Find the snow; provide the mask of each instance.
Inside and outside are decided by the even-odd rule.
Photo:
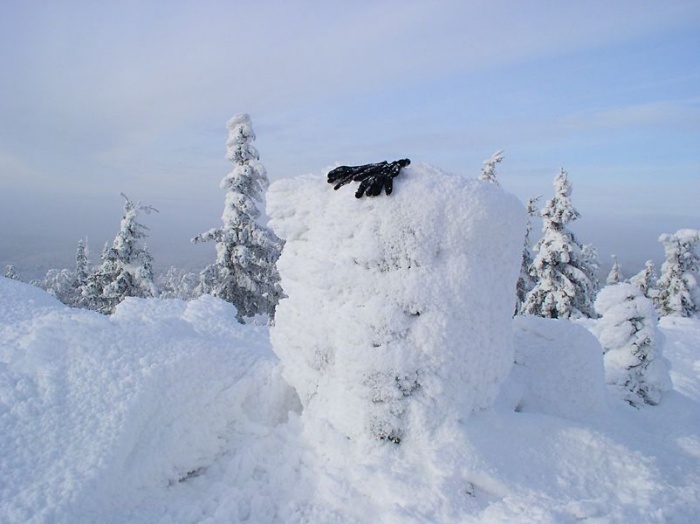
[[[631,406],[605,386],[603,349],[592,334],[600,320],[581,322],[522,317],[510,321],[514,298],[506,305],[505,286],[514,293],[523,238],[509,246],[499,235],[511,235],[523,212],[498,186],[485,182],[459,180],[417,163],[400,175],[391,196],[355,200],[351,190],[334,192],[318,175],[296,181],[307,190],[308,206],[288,181],[272,187],[275,228],[288,240],[280,266],[289,299],[282,302],[276,327],[238,324],[234,306],[207,295],[192,301],[127,298],[111,316],[66,307],[40,289],[0,277],[0,522],[7,523],[335,523],[374,522],[391,523],[553,523],[584,522],[693,523],[700,521],[700,318],[664,317],[659,323],[674,389],[664,392],[658,405]],[[406,397],[401,444],[380,440],[352,425],[368,413],[356,380],[363,369],[385,365],[362,346],[371,338],[360,322],[373,326],[397,325],[406,330],[406,345],[395,344],[390,332],[374,331],[395,370],[428,369],[430,380]],[[330,366],[327,374],[309,372],[307,351],[326,343],[349,368],[343,383],[342,368]],[[437,271],[413,272],[438,289],[419,288],[407,263],[436,264]],[[416,242],[405,246],[379,242],[412,229]],[[406,316],[406,305],[421,307],[421,316]],[[382,274],[375,265],[380,259],[394,265]],[[357,342],[358,355],[349,355],[349,340]],[[474,250],[456,255],[465,240]],[[419,352],[403,361],[405,347]],[[397,222],[388,221],[390,207],[396,211]],[[442,350],[454,360],[440,363]]]
[[[278,264],[283,288],[289,297],[280,302],[272,335],[273,348],[284,366],[284,377],[298,392],[308,417],[324,419],[345,436],[356,440],[369,434],[390,439],[409,437],[409,428],[428,429],[450,417],[467,418],[471,412],[490,406],[513,362],[511,324],[526,215],[518,200],[488,182],[449,175],[427,165],[414,164],[402,170],[391,197],[356,199],[350,190],[330,191],[324,176],[307,176],[274,183],[268,194],[268,212],[273,230],[287,242]]]

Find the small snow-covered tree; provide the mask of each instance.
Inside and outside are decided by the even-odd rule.
[[[517,302],[516,313],[519,311],[525,301],[527,294],[534,288],[536,281],[531,273],[531,268],[533,261],[531,240],[530,235],[532,228],[531,218],[535,216],[538,212],[536,204],[540,196],[529,198],[526,208],[528,216],[521,263],[521,272],[516,287]]]
[[[187,272],[171,266],[166,273],[160,277],[158,282],[159,298],[177,298],[185,300],[189,300],[198,297],[197,291],[199,283],[199,275],[191,272]]]
[[[82,239],[78,243],[76,254],[76,266],[75,271],[64,269],[50,269],[47,273],[43,281],[38,281],[35,284],[45,290],[66,305],[73,307],[78,307],[82,305],[82,291],[87,282],[89,274],[89,263],[87,249]]]
[[[75,276],[77,288],[81,288],[86,284],[90,271],[89,252],[87,243],[80,239],[76,251],[76,272]]]
[[[597,250],[593,244],[584,244],[581,250],[581,268],[588,278],[591,283],[592,289],[591,296],[595,297],[600,289],[601,285],[599,276],[600,266],[600,262]]]
[[[566,172],[562,169],[554,180],[555,196],[548,201],[540,213],[543,220],[543,236],[535,247],[536,255],[531,267],[531,274],[536,280],[536,285],[527,295],[522,308],[522,313],[551,318],[590,317],[595,316],[593,301],[595,293],[595,286],[588,274],[590,270],[582,253],[583,249],[566,225],[580,216],[570,201],[571,188]]]
[[[613,263],[611,270],[608,275],[606,279],[606,284],[611,285],[618,284],[624,280],[621,272],[621,268],[616,255],[612,255]]]
[[[606,382],[618,390],[624,400],[634,406],[645,404],[655,405],[660,402],[663,391],[670,389],[670,378],[666,362],[661,355],[663,337],[657,328],[658,318],[652,302],[634,285],[625,283],[603,287],[596,300],[595,307],[601,318],[595,325],[594,330],[604,350]]]
[[[496,185],[500,185],[496,179],[496,165],[502,161],[504,157],[504,150],[499,150],[492,155],[489,159],[484,161],[480,177],[478,177],[482,180],[486,180]]]
[[[700,257],[697,252],[697,246],[700,239],[700,231],[692,229],[682,229],[673,234],[664,234],[659,237],[659,241],[663,244],[665,252],[665,261],[661,268],[661,275],[657,281],[655,303],[660,315],[665,316],[670,315],[688,317],[695,315],[700,309],[700,292],[697,281],[697,275],[700,270]]]
[[[654,300],[657,277],[656,270],[653,260],[649,260],[645,263],[645,267],[637,274],[630,278],[630,283],[638,288],[642,293],[646,297]]]
[[[228,123],[227,157],[234,165],[233,170],[222,179],[220,186],[227,191],[222,219],[223,225],[201,234],[191,240],[195,242],[215,241],[217,254],[216,261],[201,272],[200,292],[211,294],[234,304],[237,309],[237,317],[240,322],[246,317],[264,314],[272,320],[277,303],[282,295],[276,264],[284,244],[273,232],[257,221],[261,214],[257,204],[263,204],[263,197],[269,183],[265,169],[259,161],[259,155],[252,143],[255,137],[249,115],[241,114],[233,117]]]
[[[13,265],[7,265],[6,268],[5,273],[5,277],[9,279],[18,280],[19,280],[19,277]]]
[[[43,281],[36,282],[37,286],[45,290],[50,294],[66,305],[73,306],[76,302],[78,290],[76,285],[75,274],[67,269],[50,269],[47,272]]]
[[[147,227],[137,221],[140,212],[148,214],[156,209],[151,206],[145,206],[132,201],[122,193],[125,200],[123,216],[120,225],[120,229],[110,247],[106,244],[101,256],[102,263],[88,277],[82,291],[82,301],[85,307],[107,314],[112,313],[117,305],[127,297],[151,298],[157,295],[156,287],[153,280],[152,258],[146,246],[140,244],[140,240],[146,237]]]

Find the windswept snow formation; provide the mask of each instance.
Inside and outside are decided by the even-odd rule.
[[[490,406],[513,362],[511,322],[525,221],[524,208],[515,198],[492,184],[445,173],[431,166],[414,164],[403,169],[402,182],[389,198],[362,200],[346,198],[331,190],[323,176],[307,176],[275,182],[267,195],[270,226],[287,242],[278,266],[287,298],[280,302],[272,335],[273,347],[284,365],[284,377],[298,391],[308,417],[326,420],[341,434],[356,440],[367,436],[397,442],[412,436],[411,431],[431,431],[447,420],[465,419],[473,412]]]

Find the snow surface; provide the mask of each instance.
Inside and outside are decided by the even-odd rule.
[[[700,521],[700,318],[663,318],[660,323],[673,385],[657,406],[632,407],[605,387],[602,348],[583,326],[569,321],[525,317],[506,322],[500,315],[503,285],[518,272],[494,283],[486,269],[470,266],[467,255],[463,266],[485,277],[479,281],[452,275],[448,255],[442,262],[454,285],[442,287],[448,305],[490,296],[493,288],[495,303],[484,307],[498,318],[482,320],[501,331],[482,344],[494,349],[497,364],[513,348],[515,364],[477,382],[485,384],[500,377],[500,388],[475,393],[472,383],[446,383],[444,397],[435,388],[432,395],[412,391],[408,401],[417,403],[423,418],[407,418],[406,438],[399,444],[358,433],[349,438],[334,425],[338,417],[301,407],[305,389],[283,380],[291,366],[273,352],[268,327],[238,324],[233,306],[208,295],[192,301],[128,298],[110,317],[64,306],[40,289],[0,277],[0,522],[7,523],[434,523],[570,523],[695,523]],[[331,290],[347,267],[334,265],[341,275],[331,276],[319,252],[305,266],[326,294],[312,287],[304,305],[308,314],[332,323],[324,334],[330,338],[348,321],[347,337],[358,337],[356,311],[333,300]],[[493,211],[511,209],[499,187],[453,181],[457,190],[472,191],[488,203],[463,207],[485,217],[461,216],[477,229],[467,234],[490,254],[483,263],[494,264],[494,254],[486,243]],[[296,213],[314,213],[314,209],[286,209],[280,200],[275,214],[288,213],[286,237],[299,250],[306,235],[308,250],[315,254],[322,242]],[[326,188],[328,197],[342,207],[365,206],[368,210],[390,205],[386,196],[358,203],[351,193]],[[287,259],[289,315],[295,312],[293,301],[304,301],[305,287],[295,287],[291,275],[301,275]],[[350,303],[372,283],[381,299],[386,291],[368,271],[368,282],[341,288]],[[480,367],[487,358],[466,339],[463,346],[445,339],[446,351],[466,351]],[[386,233],[382,228],[364,231],[352,216],[336,238]],[[461,417],[436,409],[463,387]],[[294,332],[286,319],[274,329],[298,345],[308,325]],[[447,310],[439,310],[448,336],[462,336]],[[422,181],[397,178],[393,199]],[[368,243],[359,260],[368,265],[377,258],[377,243]],[[436,307],[429,290],[414,295],[416,305]],[[415,244],[417,260],[436,262],[436,254]],[[393,319],[405,317],[411,328],[425,316],[408,317],[391,308]],[[407,262],[398,246],[387,252],[398,265]],[[321,219],[337,224],[339,216],[329,205]],[[453,297],[462,286],[470,286],[475,298]],[[342,411],[347,398],[328,399],[328,406]],[[391,283],[406,293],[414,283],[404,273],[405,284]],[[448,220],[442,219],[448,238],[459,239]],[[435,384],[454,376],[448,371],[434,374]],[[385,322],[386,303],[380,302],[377,321]],[[508,235],[510,217],[495,230]],[[463,318],[481,315],[471,304]],[[412,363],[431,363],[423,355]],[[424,217],[435,204],[426,201]],[[319,342],[306,334],[310,348]],[[486,331],[470,326],[480,338]],[[519,263],[521,240],[515,246]],[[313,302],[320,295],[329,302]]]

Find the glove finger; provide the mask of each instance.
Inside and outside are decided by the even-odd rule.
[[[386,195],[390,195],[392,193],[393,189],[393,178],[391,177],[387,177],[384,181],[384,187]]]
[[[369,180],[365,179],[360,184],[357,191],[356,190],[355,196],[356,198],[360,198],[364,195],[368,185],[368,181]]]

